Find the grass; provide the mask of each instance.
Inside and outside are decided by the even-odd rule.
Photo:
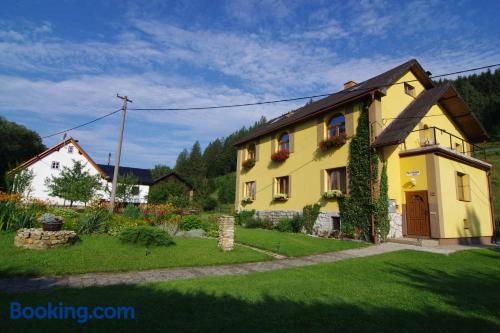
[[[145,247],[123,244],[115,237],[104,235],[85,235],[81,237],[82,241],[72,246],[40,251],[16,248],[13,244],[14,233],[0,233],[0,276],[25,275],[35,276],[40,275],[70,274],[92,272],[142,270],[160,268],[187,266],[200,266],[222,264],[228,264],[269,260],[273,258],[264,254],[242,247],[235,247],[234,251],[228,252],[223,252],[218,249],[216,240],[212,239],[188,238],[175,238],[176,245],[168,247],[151,247],[150,252],[147,256]]]
[[[250,229],[241,227],[237,227],[235,233],[235,239],[238,242],[292,257],[303,256],[320,253],[337,251],[366,246],[365,243],[335,240],[331,239],[313,237],[301,234],[280,232],[275,230],[255,229]]]
[[[129,286],[97,287],[82,289],[64,289],[13,295],[0,295],[0,326],[5,332],[51,331],[121,332],[206,331],[228,331],[251,332],[257,331],[298,332],[310,331],[321,332],[496,332],[500,331],[500,282],[500,250],[475,250],[461,252],[448,256],[420,252],[406,251],[312,266],[239,276],[213,277]],[[108,305],[135,306],[136,320],[92,320],[82,325],[70,320],[7,320],[9,302],[14,300],[29,306],[60,302],[69,305],[104,306]]]

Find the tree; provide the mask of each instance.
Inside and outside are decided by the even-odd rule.
[[[6,182],[8,185],[9,190],[13,193],[18,193],[25,197],[29,197],[30,193],[31,193],[32,189],[31,185],[34,177],[33,171],[29,169],[25,169],[13,175],[6,178]]]
[[[138,184],[138,177],[130,173],[121,176],[120,174],[117,181],[116,196],[117,201],[124,203],[131,202],[134,197],[140,195],[140,190]]]
[[[172,172],[172,170],[169,166],[161,164],[156,164],[152,170],[151,168],[151,175],[152,179],[157,179],[171,172]]]
[[[187,162],[189,155],[188,149],[184,149],[178,156],[177,161],[176,159],[175,171],[179,174],[183,176],[187,176],[188,171],[186,170],[188,169]]]
[[[5,175],[7,171],[13,169],[14,167],[38,154],[46,149],[39,135],[35,132],[21,125],[11,122],[0,116],[0,190],[5,190],[6,188]]]
[[[155,204],[160,204],[168,202],[172,200],[177,197],[186,196],[186,191],[185,187],[178,183],[173,181],[163,181],[150,187],[147,199],[148,203]]]
[[[197,140],[193,145],[187,161],[186,177],[193,185],[196,189],[202,185],[202,180],[205,179],[206,171],[204,163],[202,156],[200,144]]]
[[[101,183],[99,175],[92,175],[86,170],[84,170],[84,165],[79,161],[72,160],[74,161],[73,168],[63,167],[59,176],[55,176],[47,177],[45,181],[46,186],[49,188],[49,195],[55,197],[59,197],[69,201],[71,207],[75,201],[87,203],[95,197],[97,191],[101,189]]]

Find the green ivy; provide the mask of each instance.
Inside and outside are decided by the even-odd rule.
[[[317,204],[313,204],[315,205],[307,205],[303,207],[303,217],[302,215],[304,227],[306,230],[308,234],[312,234],[314,225],[320,212],[321,205]]]
[[[388,213],[389,208],[388,189],[387,165],[384,163],[380,180],[380,191],[378,199],[375,207],[375,211],[377,230],[378,237],[380,241],[385,241],[390,229],[390,221]]]

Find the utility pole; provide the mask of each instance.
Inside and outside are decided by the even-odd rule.
[[[133,102],[126,97],[128,96],[121,96],[117,94],[117,98],[122,99],[123,103],[122,105],[121,120],[120,132],[117,145],[115,162],[113,178],[112,183],[112,191],[110,201],[110,205],[109,209],[111,213],[113,213],[115,204],[117,186],[117,182],[119,171],[121,153],[124,129],[126,112],[127,108],[127,104],[128,102],[132,103]]]

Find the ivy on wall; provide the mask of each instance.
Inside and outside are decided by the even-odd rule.
[[[348,237],[353,237],[357,239],[371,240],[371,216],[374,215],[376,228],[377,239],[384,241],[389,231],[388,202],[388,183],[386,165],[383,166],[379,182],[378,167],[379,160],[376,153],[371,154],[371,161],[369,155],[370,150],[369,135],[368,104],[366,101],[362,106],[358,122],[356,134],[350,142],[348,167],[349,179],[349,195],[339,200],[342,233]],[[378,196],[372,204],[372,196],[371,183],[378,187]],[[372,164],[374,167],[370,170]]]

